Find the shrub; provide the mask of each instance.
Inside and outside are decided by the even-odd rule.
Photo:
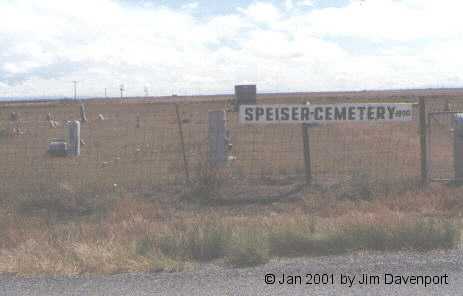
[[[393,235],[390,243],[391,245],[391,249],[408,249],[422,251],[427,251],[435,249],[447,249],[455,247],[458,242],[460,234],[458,230],[454,225],[447,221],[437,221],[432,219],[428,220],[422,219],[410,225],[406,225],[396,230]]]
[[[224,182],[224,174],[222,170],[218,168],[212,168],[207,164],[205,165],[200,165],[198,168],[198,172],[196,176],[192,181],[190,185],[191,187],[188,193],[184,197],[185,199],[199,203],[206,204],[212,200],[220,197],[220,190]]]
[[[456,246],[459,240],[460,233],[454,225],[449,222],[430,220],[419,220],[413,223],[405,223],[394,226],[387,226],[376,224],[369,225],[363,224],[350,226],[333,233],[319,233],[315,234],[305,231],[303,227],[293,225],[289,227],[288,226],[280,227],[269,234],[269,244],[272,255],[279,256],[317,256],[343,253],[353,250],[364,250],[385,251],[404,250],[427,251],[435,249],[448,249]]]
[[[269,240],[270,249],[272,254],[278,256],[317,256],[342,253],[346,251],[346,245],[344,236],[340,233],[315,233],[315,221],[312,219],[308,220],[304,219],[300,219],[294,223],[284,225],[280,225],[270,231]]]
[[[355,249],[372,250],[385,250],[391,238],[390,234],[387,232],[385,227],[381,225],[354,225],[349,228],[344,230],[341,234],[345,243],[347,247]]]
[[[225,255],[226,246],[230,239],[230,231],[224,227],[222,223],[216,221],[214,222],[209,222],[204,225],[195,225],[195,227],[187,233],[187,247],[190,257],[197,260],[206,261],[222,257]]]
[[[175,235],[171,234],[165,234],[156,239],[156,244],[157,246],[161,252],[163,254],[171,258],[178,258],[180,259],[186,256],[186,252],[184,246],[182,245],[183,239],[184,241],[183,237],[176,237]]]
[[[347,246],[342,239],[342,237],[337,234],[329,234],[307,235],[299,233],[293,233],[291,234],[287,233],[282,235],[281,233],[277,234],[273,233],[269,242],[272,254],[282,257],[289,256],[319,256],[343,253],[343,252],[347,251]]]
[[[233,267],[249,267],[259,265],[268,262],[270,255],[268,243],[268,240],[263,233],[255,230],[243,229],[234,233],[232,242],[227,252],[226,262]]]
[[[460,233],[454,225],[447,221],[441,221],[421,219],[413,223],[405,223],[388,228],[381,225],[360,225],[352,226],[348,229],[344,230],[346,244],[350,245],[352,249],[379,250],[406,250],[427,251],[435,249],[446,249],[455,247],[459,239]]]
[[[294,223],[279,225],[270,230],[269,237],[269,245],[272,254],[279,256],[298,256],[312,254],[317,254],[321,251],[313,233],[314,231],[314,221],[299,220]]]
[[[162,253],[173,258],[184,258],[202,261],[207,261],[223,257],[225,254],[227,245],[230,239],[230,231],[220,222],[214,219],[201,223],[197,223],[185,227],[186,229],[182,230],[172,231],[162,236],[158,241],[158,245]]]
[[[341,184],[341,192],[338,192],[338,196],[340,199],[363,200],[371,200],[373,195],[372,185],[371,185],[369,176],[366,172],[354,171],[352,174],[351,178],[347,184]]]
[[[149,237],[145,237],[140,240],[136,241],[135,246],[135,253],[140,256],[148,256],[153,250],[153,242],[151,238]]]
[[[7,129],[2,127],[0,127],[0,139],[9,137],[9,133]]]

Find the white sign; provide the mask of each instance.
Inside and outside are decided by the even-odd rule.
[[[272,123],[331,123],[354,122],[399,122],[412,120],[412,104],[398,103],[357,103],[353,104],[310,105],[241,105],[239,112],[240,123],[250,123],[252,124],[261,123],[267,124]]]

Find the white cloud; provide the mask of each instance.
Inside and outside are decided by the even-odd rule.
[[[195,9],[199,8],[199,3],[197,2],[189,2],[191,3],[187,3],[183,5],[182,4],[182,9],[187,10],[197,10]]]
[[[149,85],[150,94],[231,92],[235,83],[250,81],[257,82],[261,91],[281,91],[328,90],[433,86],[463,86],[463,61],[460,57],[463,50],[463,20],[459,15],[463,4],[457,1],[400,0],[396,1],[384,0],[352,1],[345,7],[320,9],[314,6],[309,10],[298,10],[301,5],[312,5],[313,1],[283,1],[280,8],[268,2],[254,2],[232,14],[203,18],[194,16],[195,2],[191,2],[182,11],[158,6],[124,6],[113,0],[86,0],[66,2],[55,0],[19,0],[0,3],[0,95],[72,95],[71,80],[80,80],[80,93],[90,95],[102,95],[107,87],[110,95],[117,95],[119,84],[128,84],[128,95],[143,95],[145,86]]]
[[[251,20],[261,23],[269,23],[278,21],[282,16],[280,11],[273,4],[264,2],[256,2],[243,9],[243,8],[238,9]]]
[[[315,10],[307,18],[299,17],[300,25],[310,26],[313,31],[320,35],[359,37],[380,40],[410,41],[421,38],[443,38],[461,37],[459,27],[463,26],[463,18],[459,17],[458,13],[463,7],[463,3],[451,0],[433,1],[401,0],[397,1],[385,0],[370,0],[366,1],[353,1],[346,7]]]
[[[290,10],[293,9],[294,5],[293,0],[285,0],[284,3],[285,8],[286,10]]]
[[[302,6],[311,7],[315,5],[314,0],[300,0],[302,1],[298,1],[297,4],[298,6]]]

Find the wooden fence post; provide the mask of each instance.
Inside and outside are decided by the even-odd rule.
[[[179,109],[177,104],[175,104],[175,108],[177,120],[179,131],[180,141],[182,150],[184,166],[185,174],[188,184],[190,181],[190,177],[189,172],[188,163],[186,155],[184,139],[182,124],[182,122],[180,116]]]
[[[309,129],[309,125],[303,123],[302,126],[302,133],[303,147],[304,159],[305,175],[306,183],[307,185],[311,184],[312,180],[311,162],[310,149]]]
[[[427,136],[426,115],[425,98],[419,98],[419,122],[420,144],[420,148],[421,152],[420,156],[421,160],[421,180],[422,186],[426,184],[428,180],[428,166],[427,143]]]

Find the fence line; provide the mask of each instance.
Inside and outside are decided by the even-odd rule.
[[[14,198],[19,195],[29,194],[46,195],[52,192],[112,192],[116,189],[144,193],[184,186],[188,176],[195,180],[208,158],[208,111],[227,109],[228,103],[222,100],[196,103],[192,102],[181,103],[177,109],[173,104],[114,103],[86,105],[87,122],[82,123],[81,136],[84,144],[81,148],[81,156],[74,158],[55,158],[46,154],[48,140],[52,138],[64,138],[64,120],[80,120],[80,104],[58,104],[50,106],[11,106],[0,110],[0,192],[2,196]],[[343,191],[348,187],[370,184],[377,186],[418,183],[423,176],[422,150],[419,123],[426,119],[415,112],[413,121],[404,123],[370,124],[347,123],[342,125],[329,125],[310,128],[310,154],[312,183]],[[307,177],[304,164],[307,162],[300,125],[251,126],[238,124],[238,113],[228,112],[227,116],[233,147],[230,153],[233,157],[227,166],[227,182],[232,183],[230,194],[243,195],[278,191],[305,182]],[[463,110],[463,104],[455,100],[434,100],[426,99],[426,112],[445,110],[447,105],[450,110]],[[434,174],[437,168],[435,163],[436,153],[435,142],[439,141],[433,130],[431,153]],[[52,128],[45,119],[50,112],[60,126]],[[19,114],[18,121],[11,121],[9,115],[13,110]],[[443,171],[448,172],[452,170],[448,162],[441,164]],[[441,132],[439,137],[448,141],[450,134]],[[444,153],[441,158],[451,157],[450,153]],[[286,102],[282,99],[273,98],[275,102]],[[179,126],[183,135],[179,137]]]

